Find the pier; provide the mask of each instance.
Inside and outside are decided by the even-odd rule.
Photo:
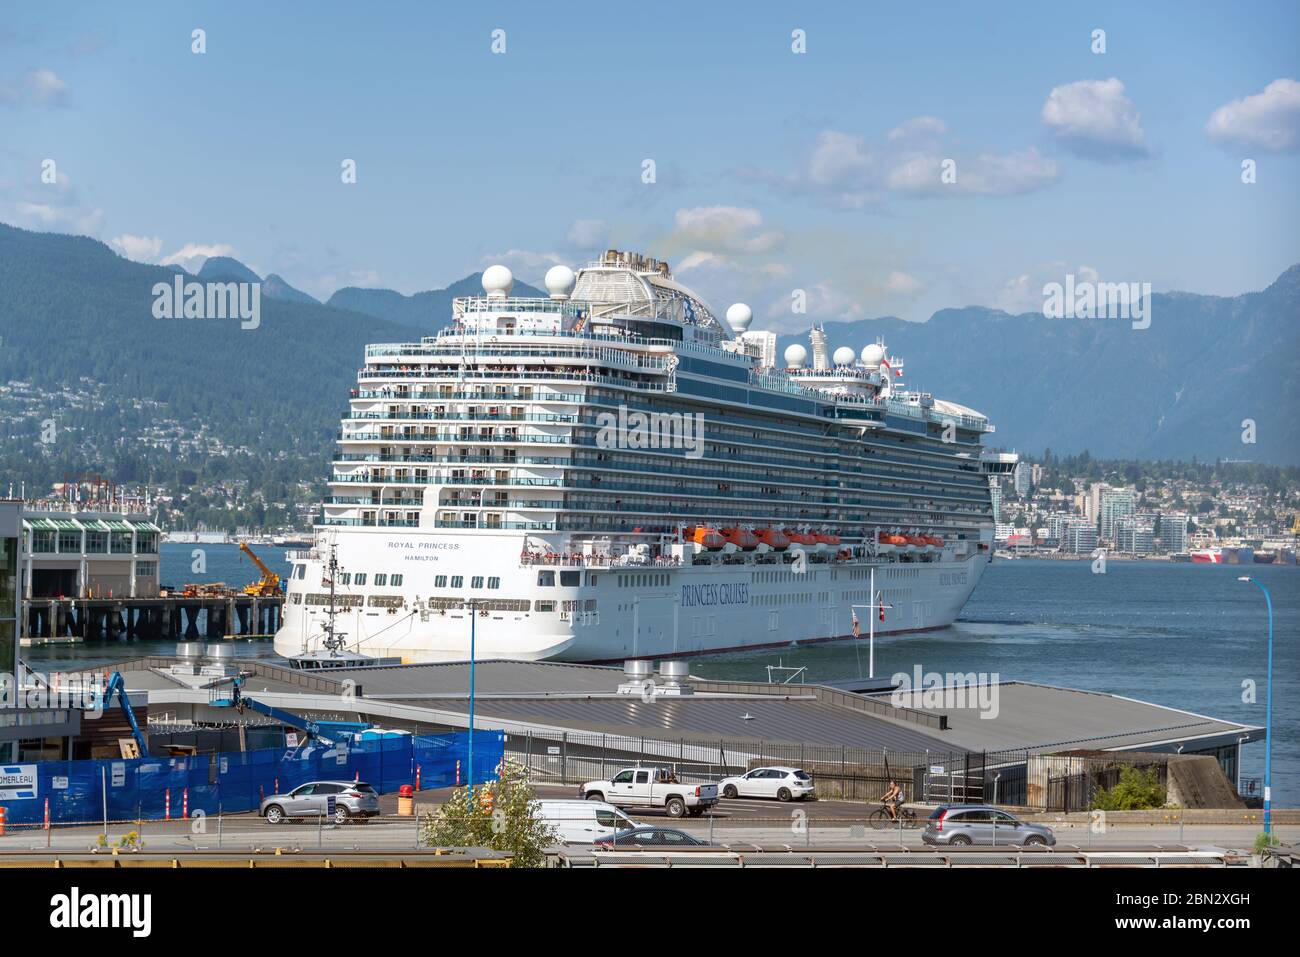
[[[22,620],[25,625],[22,640],[23,645],[70,643],[99,640],[178,640],[271,637],[280,626],[283,597],[230,595],[225,597],[79,598],[32,598],[23,600]]]

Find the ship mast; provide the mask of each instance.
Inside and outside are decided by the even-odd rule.
[[[323,627],[324,635],[321,643],[323,648],[328,651],[330,657],[338,657],[338,653],[345,647],[346,632],[336,631],[335,622],[337,611],[335,596],[338,567],[335,543],[331,541],[329,545],[329,560],[327,565],[329,589],[329,603],[327,607],[327,620]]]

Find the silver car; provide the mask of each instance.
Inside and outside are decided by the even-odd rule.
[[[261,801],[259,814],[271,824],[278,824],[289,818],[317,818],[330,816],[332,807],[332,820],[340,825],[353,819],[363,821],[380,813],[379,798],[374,788],[367,783],[347,781],[320,781],[306,783],[285,794],[274,794]]]
[[[1055,836],[1049,827],[1021,821],[1012,815],[993,806],[968,804],[944,804],[936,808],[931,814],[922,835],[923,842],[930,845],[951,846],[974,845],[997,846],[1052,846],[1056,844]]]

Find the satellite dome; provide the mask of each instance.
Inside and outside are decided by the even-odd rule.
[[[544,284],[553,299],[568,299],[576,284],[576,275],[572,269],[564,265],[556,265],[549,269],[544,278]]]
[[[807,359],[807,351],[804,346],[796,343],[787,347],[784,352],[784,357],[787,367],[802,367]]]
[[[861,354],[862,361],[866,367],[873,370],[878,369],[885,356],[885,348],[879,344],[872,344],[863,348]]]
[[[855,360],[855,352],[851,347],[843,346],[836,349],[833,354],[833,361],[836,366],[851,366]]]
[[[753,316],[752,309],[744,303],[734,303],[726,310],[726,321],[737,334],[745,333],[752,322]]]
[[[485,293],[491,298],[502,298],[508,296],[513,286],[513,274],[506,266],[497,264],[489,267],[483,272],[481,280]]]

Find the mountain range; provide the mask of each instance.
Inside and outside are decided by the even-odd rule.
[[[1300,464],[1300,265],[1290,267],[1265,290],[1227,298],[1176,292],[1151,295],[1149,328],[1136,329],[1128,319],[1046,319],[1041,312],[1016,315],[980,307],[940,310],[924,323],[890,317],[824,324],[830,351],[847,344],[857,351],[880,338],[903,361],[906,385],[984,412],[997,427],[987,444],[1034,454],[1088,452],[1103,458],[1245,460],[1276,464]],[[791,342],[809,343],[806,336],[779,336],[778,357]]]
[[[120,431],[125,415],[136,421],[158,409],[190,430],[279,463],[308,482],[324,478],[334,435],[367,343],[406,341],[438,329],[450,316],[451,298],[481,290],[475,274],[444,288],[406,296],[391,290],[345,288],[321,303],[273,274],[263,277],[260,326],[243,330],[237,321],[156,320],[151,312],[153,284],[172,281],[176,269],[126,260],[103,243],[84,237],[28,231],[0,224],[0,382],[22,381],[74,392],[92,381],[104,402],[101,412],[81,415],[78,448],[64,451],[79,467],[107,471],[131,440]],[[1300,332],[1300,269],[1297,265],[1263,291],[1229,298],[1172,293],[1153,296],[1151,328],[1138,331],[1122,320],[1047,320],[1040,314],[1014,315],[976,307],[943,310],[921,324],[889,317],[824,325],[831,346],[863,346],[880,338],[907,361],[905,383],[982,411],[998,426],[990,444],[1031,453],[1087,451],[1103,457],[1245,459],[1280,464],[1300,463]],[[213,257],[197,272],[200,279],[253,281],[258,275],[233,258]],[[36,425],[12,418],[3,433],[31,449]],[[1241,442],[1245,419],[1255,421],[1256,444]],[[16,453],[2,460],[8,470],[24,468]],[[518,282],[516,295],[543,295],[531,286]],[[780,349],[799,338],[783,336]]]

